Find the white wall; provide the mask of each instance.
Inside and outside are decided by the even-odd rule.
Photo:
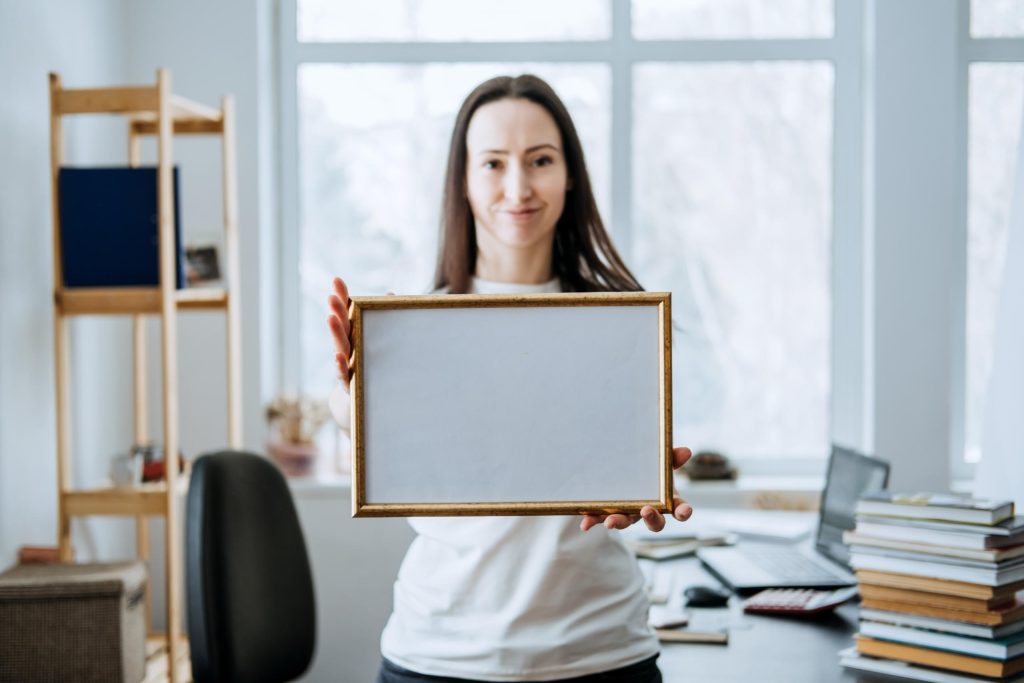
[[[261,384],[261,319],[260,296],[273,287],[272,273],[261,267],[260,230],[268,230],[274,207],[272,200],[273,178],[269,160],[273,152],[272,127],[257,125],[272,105],[268,66],[272,57],[270,1],[235,0],[212,3],[193,1],[168,3],[127,3],[126,66],[128,79],[133,82],[154,82],[157,68],[171,69],[173,92],[205,104],[218,105],[223,94],[235,95],[236,121],[242,312],[243,442],[248,449],[263,450],[262,397],[273,390]],[[192,313],[179,317],[181,445],[187,457],[226,445],[226,413],[224,315],[216,313]],[[187,242],[222,236],[220,145],[216,138],[176,138],[173,152],[181,174],[181,219]],[[151,417],[155,436],[160,433],[160,402],[154,399]],[[158,366],[153,362],[153,398],[158,399]],[[143,148],[144,160],[155,160],[155,146],[151,143]],[[158,356],[158,329],[152,326],[152,356]]]
[[[154,82],[157,68],[169,68],[174,92],[204,104],[218,105],[223,94],[234,95],[236,114],[236,153],[242,301],[242,379],[243,447],[261,453],[264,430],[262,406],[274,387],[262,372],[261,353],[267,353],[260,330],[269,324],[259,298],[273,291],[273,272],[261,263],[261,240],[273,244],[266,234],[273,218],[272,127],[258,123],[272,114],[270,63],[272,57],[271,2],[236,0],[213,3],[193,1],[169,3],[127,3],[126,61],[127,77],[131,82]],[[191,313],[179,316],[179,397],[181,450],[188,458],[227,446],[225,318],[221,313]],[[223,235],[221,149],[218,137],[176,138],[173,153],[180,170],[181,223],[186,242],[218,239]],[[154,438],[160,440],[162,431],[159,356],[159,327],[154,319],[149,326],[151,377],[150,423]],[[160,627],[164,610],[162,523],[154,522],[152,567],[155,622]],[[143,162],[155,162],[155,145],[151,140],[143,148]],[[124,393],[119,400],[130,401],[130,394]]]
[[[302,680],[311,683],[332,683],[336,681],[373,681],[380,664],[380,635],[392,608],[392,588],[400,563],[414,534],[406,519],[352,519],[349,488],[295,484],[292,488],[312,563],[317,605],[317,645],[314,660]]]
[[[0,100],[0,387],[0,567],[11,563],[20,544],[54,545],[56,538],[56,477],[53,360],[51,212],[48,71],[60,72],[66,86],[122,82],[126,74],[123,37],[126,25],[123,0],[93,0],[87,3],[64,3],[58,12],[48,3],[5,2],[0,5],[0,83],[5,94]],[[90,442],[85,455],[114,452],[125,445],[118,434],[130,423],[106,398],[105,387],[125,387],[130,376],[109,373],[92,359],[109,345],[120,330],[114,321],[74,321],[73,388],[78,406],[87,400],[97,412],[90,414],[76,413],[73,429]],[[124,159],[126,145],[123,130],[112,118],[82,117],[66,124],[66,159],[71,163],[112,163]],[[86,456],[84,466],[75,473],[75,482],[87,481],[96,471],[95,459]],[[83,535],[79,524],[79,546],[96,547],[94,535]]]
[[[955,0],[871,1],[867,28],[871,49],[867,67],[866,206],[873,294],[869,301],[873,315],[870,341],[873,358],[873,453],[893,462],[892,487],[919,490],[944,490],[949,487],[955,428],[959,421],[952,395],[955,379],[957,340],[964,336],[963,305],[966,265],[966,214],[958,209],[966,181],[962,119],[966,110],[958,85],[960,3]]]
[[[3,90],[16,96],[0,98],[0,383],[0,567],[11,563],[20,544],[54,545],[56,538],[56,492],[48,95],[47,72],[58,71],[66,88],[154,82],[157,67],[170,68],[174,92],[214,106],[225,93],[235,95],[242,297],[243,443],[247,449],[261,451],[264,431],[261,406],[274,386],[262,383],[260,329],[273,324],[260,315],[259,297],[274,290],[272,278],[261,265],[260,230],[268,230],[274,207],[269,157],[273,150],[272,125],[256,125],[271,115],[270,70],[271,2],[138,3],[115,0],[51,3],[3,2],[0,6],[0,62]],[[73,484],[93,487],[106,479],[110,458],[127,450],[132,442],[130,320],[123,318],[73,319],[71,332]],[[205,313],[184,315],[179,324],[181,448],[188,457],[226,445],[224,315]],[[182,225],[188,241],[222,234],[221,159],[217,138],[177,139],[174,160],[182,167]],[[126,164],[126,131],[123,117],[81,116],[65,118],[66,162],[72,165]],[[134,534],[129,520],[92,518],[73,522],[73,539],[79,560],[111,559],[134,554]],[[160,440],[159,329],[154,318],[150,323],[151,359],[151,431]],[[154,567],[159,567],[161,537],[156,533]],[[144,146],[144,159],[155,159],[155,148]],[[162,608],[162,591],[154,594],[157,611]]]

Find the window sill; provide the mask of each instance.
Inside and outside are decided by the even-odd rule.
[[[743,508],[793,510],[817,510],[825,480],[821,476],[765,475],[741,475],[734,480],[692,481],[684,476],[675,475],[675,486],[683,498],[695,506],[714,508]],[[351,477],[346,475],[287,478],[294,497],[302,498],[350,498]],[[973,482],[966,480],[957,480],[951,485],[954,492],[967,494],[971,492]]]
[[[824,480],[819,476],[798,476],[742,475],[733,480],[710,480],[692,481],[683,476],[676,475],[675,484],[682,497],[696,507],[777,509],[782,510],[814,510],[818,507]]]
[[[778,509],[805,510],[817,508],[823,480],[819,477],[741,475],[736,480],[691,482],[686,477],[676,476],[675,483],[682,496],[692,504],[712,507],[754,507]],[[346,475],[289,478],[288,482],[294,496],[301,498],[315,498],[350,497],[351,477]]]

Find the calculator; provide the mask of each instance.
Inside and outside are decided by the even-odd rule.
[[[832,591],[807,589],[766,589],[745,600],[742,607],[746,613],[803,616],[821,614],[832,610],[856,596],[858,592],[856,586]]]

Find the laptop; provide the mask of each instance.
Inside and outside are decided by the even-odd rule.
[[[889,462],[834,445],[829,460],[825,486],[822,496],[814,547],[743,542],[733,547],[715,547],[699,549],[696,554],[706,569],[735,591],[743,593],[772,588],[805,588],[832,589],[855,585],[856,580],[849,568],[849,551],[842,541],[843,531],[854,528],[856,501],[867,491],[886,489],[888,482]]]

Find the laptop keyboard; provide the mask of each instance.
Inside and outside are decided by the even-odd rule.
[[[775,549],[766,547],[746,548],[738,546],[742,553],[753,563],[763,570],[779,578],[810,582],[819,581],[833,581],[838,578],[837,574],[831,572],[800,553],[785,548]]]

